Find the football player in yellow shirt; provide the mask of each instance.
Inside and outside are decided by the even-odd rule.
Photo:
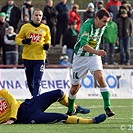
[[[40,9],[36,8],[35,10],[34,8],[32,19],[33,17],[33,21],[30,22],[25,24],[21,27],[20,31],[16,37],[16,39],[15,39],[17,44],[24,46],[23,52],[22,54],[23,62],[24,64],[27,81],[28,86],[32,96],[34,97],[38,95],[39,94],[39,90],[40,84],[42,77],[44,69],[46,57],[46,51],[48,50],[51,43],[51,39],[49,27],[41,22],[42,21],[43,13]]]
[[[65,106],[68,106],[68,98],[65,93],[61,90],[55,90],[41,94],[41,95],[34,97],[33,97],[30,99],[26,99],[23,103],[16,100],[13,96],[8,90],[4,89],[3,89],[1,90],[0,91],[0,123],[5,124],[21,123],[26,124],[30,124],[28,123],[35,124],[56,123],[59,122],[74,124],[92,124],[92,123],[96,124],[102,122],[106,120],[106,114],[100,114],[100,115],[93,118],[91,118],[87,119],[75,116],[69,116],[65,114],[58,113],[46,112],[45,111],[49,106],[57,101],[61,104]],[[76,111],[78,106],[76,105],[75,104]]]

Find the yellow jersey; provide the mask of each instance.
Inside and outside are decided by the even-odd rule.
[[[43,45],[46,44],[51,44],[51,37],[50,30],[48,26],[42,23],[41,22],[40,26],[36,26],[36,27],[31,24],[31,23],[27,23],[22,26],[20,31],[16,37],[17,38],[15,40],[17,44],[22,45],[24,46],[24,47],[23,51],[22,56],[23,59],[32,60],[45,60],[46,58],[46,52],[43,48]],[[22,41],[23,39],[27,39],[25,38],[32,38],[30,45],[26,44],[26,45],[23,44]]]
[[[4,89],[3,89],[1,90],[0,91],[0,123],[2,123],[7,122],[10,118],[14,118],[17,119],[17,115],[18,109],[19,108],[21,103],[23,102],[19,101],[16,101],[16,100],[13,96],[8,90]]]

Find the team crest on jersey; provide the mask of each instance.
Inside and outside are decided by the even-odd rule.
[[[43,30],[40,30],[40,33],[43,33]]]
[[[0,114],[2,114],[9,106],[5,99],[1,99],[0,102]]]
[[[42,38],[42,34],[31,33],[30,36],[31,39],[32,37],[32,42],[40,42],[41,38]]]

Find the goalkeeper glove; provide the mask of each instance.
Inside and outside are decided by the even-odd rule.
[[[43,49],[47,51],[49,48],[49,44],[44,44],[43,47]]]
[[[32,39],[33,38],[27,38],[26,40],[26,38],[22,40],[22,43],[25,44],[29,44],[30,46],[30,43]]]

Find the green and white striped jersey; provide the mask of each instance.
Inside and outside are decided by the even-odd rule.
[[[87,44],[97,50],[99,49],[99,46],[101,42],[101,38],[105,29],[105,27],[101,28],[103,29],[97,28],[96,27],[94,21],[94,17],[93,19],[87,20],[83,23],[81,29],[76,43],[74,49],[75,54],[79,56],[93,56],[93,54],[85,51],[83,51],[83,46]]]

